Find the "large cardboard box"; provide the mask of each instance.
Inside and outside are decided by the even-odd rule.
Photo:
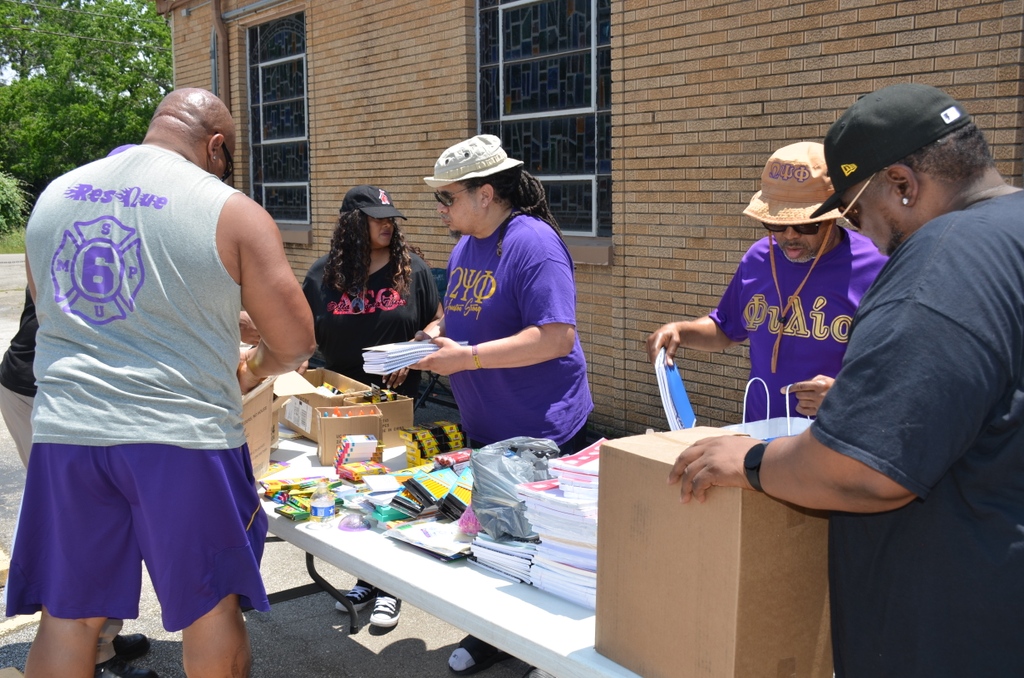
[[[334,407],[316,408],[315,412],[319,420],[318,456],[321,465],[333,467],[338,448],[341,443],[341,438],[348,435],[371,435],[380,441],[382,432],[382,415],[377,405],[365,405]],[[336,410],[343,416],[332,416]]]
[[[699,428],[613,440],[602,444],[600,464],[596,625],[596,651],[646,678],[832,677],[827,578],[827,519],[824,514],[793,507],[760,493],[736,488],[711,488],[704,503],[680,504],[679,486],[665,483],[677,454],[697,440],[715,435],[736,435],[716,428]]]
[[[268,379],[244,396],[242,401],[243,405],[242,417],[244,430],[249,450],[255,478],[259,478],[267,472],[270,462],[270,455],[277,424],[273,408],[275,379]]]
[[[382,417],[382,425],[383,441],[386,447],[405,446],[405,441],[400,437],[399,429],[413,425],[414,419],[414,403],[413,399],[403,395],[398,395],[397,400],[373,404],[380,409]],[[345,397],[345,404],[350,405],[370,404],[370,399],[360,394],[359,396]]]
[[[302,376],[294,372],[278,376],[275,391],[279,397],[290,396],[284,408],[283,419],[287,426],[304,436],[314,441],[319,441],[319,426],[314,410],[320,407],[346,406],[345,398],[355,393],[368,391],[370,387],[338,373],[321,368],[306,371]],[[329,396],[315,391],[326,382],[341,390],[342,394]]]

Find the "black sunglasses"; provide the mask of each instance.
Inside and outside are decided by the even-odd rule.
[[[221,147],[224,153],[226,162],[224,173],[221,175],[221,179],[224,183],[232,176],[234,167],[233,166],[233,159],[225,143]]]
[[[455,192],[441,191],[435,191],[433,195],[436,201],[446,207],[451,207],[455,200],[454,196],[471,189],[468,187]]]
[[[819,231],[821,226],[821,222],[815,223],[789,224],[771,224],[762,222],[763,227],[773,233],[783,233],[786,229],[791,228],[797,233],[801,235],[816,235]]]

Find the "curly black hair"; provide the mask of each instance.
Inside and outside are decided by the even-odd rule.
[[[371,248],[369,240],[369,222],[367,216],[359,209],[340,214],[331,242],[331,248],[325,266],[323,281],[324,287],[356,297],[366,290],[371,260]],[[395,218],[390,218],[394,229],[390,244],[390,259],[387,265],[392,274],[392,287],[403,297],[409,289],[411,278],[411,258],[404,236]]]
[[[540,219],[550,225],[561,239],[562,235],[556,219],[550,209],[544,188],[540,181],[524,170],[521,165],[486,176],[467,179],[460,183],[472,191],[486,184],[492,185],[498,198],[510,204],[512,209]],[[501,257],[505,224],[503,224],[497,245],[497,255]]]

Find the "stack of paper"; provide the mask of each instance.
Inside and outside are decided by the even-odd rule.
[[[408,341],[374,346],[363,349],[364,371],[369,374],[389,374],[397,370],[415,363],[424,357],[438,350],[439,346],[428,341]]]
[[[553,459],[549,461],[549,472],[559,480],[559,486],[563,494],[568,497],[597,500],[600,446],[606,440],[603,438],[587,448],[571,456]]]
[[[385,536],[410,544],[442,560],[453,560],[467,556],[470,551],[470,544],[468,538],[459,531],[457,523],[447,522],[442,522],[435,520],[422,520],[400,525],[386,531]]]
[[[514,541],[497,541],[481,531],[475,538],[471,545],[472,554],[470,558],[470,562],[491,573],[512,581],[530,583],[530,568],[537,546],[536,542]]]
[[[526,504],[526,516],[539,536],[539,543],[530,568],[530,580],[533,585],[593,610],[596,600],[597,534],[598,502],[597,495],[600,446],[603,440],[574,455],[549,461],[549,468],[556,478],[517,485],[517,494]]]

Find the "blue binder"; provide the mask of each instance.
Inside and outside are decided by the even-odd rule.
[[[695,414],[689,399],[683,382],[676,365],[667,365],[665,361],[665,349],[662,348],[655,362],[655,369],[658,379],[659,387],[670,430],[677,430],[694,427],[696,420]]]

